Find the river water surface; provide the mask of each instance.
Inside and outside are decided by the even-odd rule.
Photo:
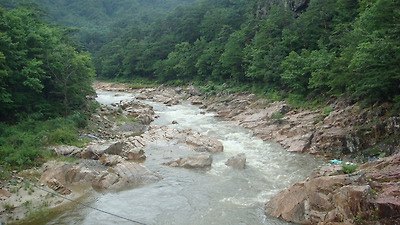
[[[170,126],[177,129],[185,129],[189,128],[197,132],[216,138],[224,144],[224,152],[213,154],[213,162],[211,170],[201,170],[169,167],[160,165],[163,161],[163,154],[156,154],[162,149],[168,149],[170,146],[150,145],[145,148],[147,160],[142,163],[151,170],[161,175],[163,179],[155,183],[119,192],[107,193],[94,193],[82,200],[85,204],[146,224],[197,224],[201,225],[218,224],[247,224],[251,225],[264,224],[288,224],[282,221],[264,216],[264,204],[271,196],[295,182],[302,180],[316,168],[323,164],[322,160],[309,155],[288,153],[276,143],[266,142],[252,136],[251,132],[245,129],[214,117],[212,113],[201,114],[201,109],[186,102],[179,105],[168,107],[159,103],[145,102],[152,105],[158,117],[152,124]],[[132,224],[132,222],[77,205],[71,204],[57,214],[47,219],[46,224]],[[97,100],[104,105],[126,99],[133,99],[135,95],[128,93],[120,93],[99,91]],[[232,169],[224,164],[228,158],[239,153],[245,153],[247,158],[246,169],[242,170]],[[179,124],[171,124],[174,119]]]

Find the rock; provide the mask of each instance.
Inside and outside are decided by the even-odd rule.
[[[47,186],[58,193],[62,195],[68,195],[72,193],[72,191],[64,186],[64,185],[60,183],[57,179],[54,178],[48,181],[47,182]]]
[[[148,125],[154,120],[152,115],[151,115],[142,114],[138,116],[135,118],[143,124]]]
[[[367,202],[365,205],[358,205],[354,202],[366,197],[369,192],[362,173],[357,175],[348,175],[326,176],[317,177],[306,181],[296,183],[286,190],[281,192],[266,203],[265,214],[282,219],[286,221],[301,224],[312,224],[320,222],[324,222],[349,221],[354,219],[358,211],[362,210],[361,206],[369,207]],[[360,185],[353,185],[353,183],[360,183]]]
[[[137,120],[146,125],[150,124],[154,119],[153,120],[154,112],[153,107],[147,104],[137,101],[121,101],[118,105],[119,107],[123,109],[124,116],[133,117]]]
[[[178,88],[175,88],[175,93],[180,94],[182,94],[180,93],[184,90],[180,87],[176,87]]]
[[[203,135],[190,135],[186,137],[186,144],[191,145],[197,147],[195,148],[200,147],[205,148],[208,152],[212,153],[223,152],[223,144],[219,141],[217,139],[213,138]]]
[[[244,169],[245,167],[246,161],[246,157],[244,153],[240,153],[240,154],[233,156],[228,159],[225,164],[233,168],[240,169]]]
[[[146,158],[145,153],[143,149],[139,149],[135,148],[137,149],[132,149],[127,152],[126,151],[126,156],[128,159],[129,160],[145,160]]]
[[[400,216],[400,201],[398,197],[400,192],[400,153],[393,156],[364,164],[358,167],[358,172],[351,174],[344,175],[339,165],[322,167],[319,171],[315,172],[305,181],[296,183],[290,187],[271,198],[266,204],[265,214],[290,222],[302,224],[328,224],[338,222],[349,223],[353,223],[361,221],[371,221],[371,224],[395,224]]]
[[[123,147],[122,143],[117,141],[118,142],[93,143],[95,144],[93,144],[88,146],[82,154],[82,158],[87,159],[98,159],[104,154],[115,155],[119,155],[121,152]]]
[[[179,158],[169,162],[162,164],[174,167],[194,168],[207,168],[211,167],[212,162],[212,158],[209,154],[205,153],[197,153],[184,158]]]
[[[99,158],[99,162],[100,161],[102,165],[109,166],[113,166],[123,161],[123,158],[121,156],[117,155],[112,155],[104,154]]]
[[[198,96],[202,95],[201,91],[197,88],[192,85],[191,85],[187,87],[186,91],[189,95],[194,96]]]
[[[75,146],[71,146],[62,145],[58,146],[51,146],[47,148],[50,150],[55,151],[57,155],[62,156],[77,156],[79,157],[81,151],[83,151],[79,148]]]
[[[200,99],[196,98],[194,99],[192,99],[191,102],[192,105],[203,105],[203,103]]]
[[[109,189],[119,180],[119,176],[117,174],[113,173],[103,172],[103,174],[95,179],[93,180],[92,185],[93,188],[99,190],[105,190]]]
[[[144,125],[140,123],[134,122],[128,122],[120,125],[115,128],[114,131],[121,132],[127,132],[132,133],[135,135],[139,135],[145,132],[147,127]]]
[[[146,184],[157,181],[162,178],[160,176],[152,172],[142,165],[134,162],[128,162],[124,160],[119,156],[113,155],[103,155],[101,161],[105,166],[94,160],[81,160],[77,165],[64,162],[53,162],[47,163],[43,166],[44,171],[39,181],[41,184],[45,184],[60,193],[65,194],[70,193],[70,187],[78,185],[90,185],[94,188],[104,190],[119,190],[127,188],[135,187],[139,185]]]
[[[172,124],[178,124],[178,122],[174,120],[173,119]]]
[[[10,198],[11,197],[11,193],[10,193],[6,190],[2,188],[1,190],[0,188],[0,196],[7,197],[5,198]]]
[[[122,189],[133,187],[140,185],[149,184],[157,181],[161,179],[160,176],[152,172],[142,165],[134,162],[129,162],[125,161],[118,164],[112,168],[112,172],[118,175],[119,179],[112,187],[112,188],[117,190]]]
[[[96,141],[101,140],[99,138],[91,134],[87,134],[80,136],[83,138],[87,137],[85,138],[89,138],[93,140],[98,140]]]
[[[99,161],[89,160],[82,160],[77,164],[73,164],[65,162],[50,162],[43,165],[43,172],[40,178],[39,182],[42,184],[48,184],[48,181],[53,182],[55,178],[60,185],[67,187],[77,185],[90,185],[93,180],[99,175],[102,170],[106,170],[107,167],[103,166]]]
[[[169,106],[176,105],[180,103],[177,99],[171,98],[170,98],[162,103],[166,104],[165,105]]]

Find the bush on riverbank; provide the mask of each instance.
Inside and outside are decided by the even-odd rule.
[[[66,118],[57,118],[45,121],[41,121],[32,119],[28,119],[15,125],[8,125],[4,123],[0,123],[0,163],[5,170],[23,169],[40,165],[48,159],[56,157],[54,153],[46,149],[46,146],[62,144],[69,145],[82,146],[86,141],[78,137],[78,129],[86,126],[86,119],[82,113],[76,113]]]

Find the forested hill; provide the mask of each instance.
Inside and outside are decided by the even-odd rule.
[[[400,1],[396,0],[249,0],[145,1],[135,0],[115,1],[87,0],[77,1],[61,0],[55,1],[37,0],[60,22],[81,28],[80,40],[92,53],[98,78],[106,78],[147,79],[173,83],[197,82],[208,86],[210,90],[223,83],[246,88],[258,93],[278,98],[285,97],[292,99],[347,94],[355,99],[373,103],[377,101],[391,101],[400,102],[400,70],[399,66],[400,56],[399,36],[400,32]],[[180,3],[188,3],[175,8]]]
[[[176,6],[187,3],[193,2],[195,0],[32,0],[45,10],[48,14],[48,19],[52,22],[57,22],[66,26],[78,28],[77,39],[81,43],[92,52],[96,51],[111,38],[120,34],[123,30],[133,26],[140,27],[145,30],[147,26],[157,19],[165,16],[170,11],[176,8]],[[7,7],[15,7],[22,2],[28,2],[25,0],[12,0],[2,4]]]

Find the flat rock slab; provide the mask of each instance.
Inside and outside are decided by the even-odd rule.
[[[213,161],[211,155],[210,155],[206,153],[197,153],[184,158],[179,158],[163,164],[164,165],[166,165],[174,167],[195,168],[207,168],[211,167],[212,161]]]

